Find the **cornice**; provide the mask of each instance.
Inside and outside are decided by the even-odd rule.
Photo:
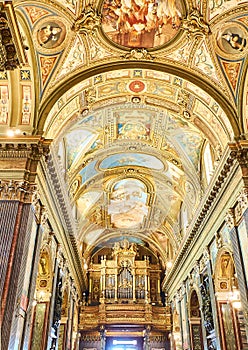
[[[68,194],[66,190],[66,185],[62,178],[59,174],[61,174],[61,170],[56,160],[56,157],[53,148],[50,154],[44,167],[44,171],[47,171],[49,176],[49,181],[52,185],[51,188],[52,192],[51,194],[56,201],[56,207],[58,211],[59,218],[63,225],[64,230],[63,231],[69,250],[70,258],[72,262],[71,266],[75,266],[76,274],[79,280],[79,284],[82,293],[84,288],[87,283],[87,279],[86,274],[82,267],[82,263],[78,249],[76,238],[76,230],[75,221],[72,215],[72,209],[69,200]]]
[[[0,6],[0,70],[12,70],[19,67],[21,65],[26,63],[26,58],[24,52],[23,44],[17,21],[12,1],[1,1]]]
[[[47,156],[49,152],[49,147],[51,143],[51,140],[45,139],[39,136],[24,136],[22,137],[12,137],[14,138],[6,137],[0,137],[0,159],[17,158],[30,158],[39,160],[43,156]]]
[[[190,253],[199,236],[207,222],[207,220],[212,209],[217,203],[219,200],[221,190],[224,184],[226,179],[231,171],[236,167],[238,167],[237,154],[237,149],[234,149],[234,144],[229,145],[225,152],[223,156],[212,180],[208,191],[203,198],[200,205],[198,210],[195,215],[195,218],[192,222],[188,230],[189,233],[182,244],[174,263],[173,267],[165,278],[162,284],[162,289],[168,289],[173,283],[174,276],[176,276],[182,268]]]

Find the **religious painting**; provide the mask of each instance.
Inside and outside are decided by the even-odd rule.
[[[114,185],[113,190],[110,196],[108,207],[108,216],[109,214],[112,226],[116,228],[123,228],[127,229],[132,228],[137,228],[141,227],[144,220],[148,213],[148,207],[146,204],[148,196],[146,187],[143,182],[137,179],[131,178],[127,179],[121,180]]]
[[[118,138],[122,139],[126,139],[137,140],[135,139],[142,140],[147,140],[149,139],[150,131],[150,125],[144,125],[143,123],[130,121],[131,122],[123,123],[125,124],[120,123],[117,125],[118,129]]]
[[[236,25],[231,24],[223,30],[222,28],[217,35],[217,41],[218,45],[222,52],[226,54],[231,55],[242,53],[244,52],[247,47],[247,38],[248,34],[246,30],[241,25],[235,24]]]
[[[175,135],[175,138],[178,142],[182,149],[187,155],[195,167],[197,170],[198,168],[198,164],[200,155],[200,151],[202,143],[202,139],[201,135],[196,133],[191,132],[187,132],[189,133]]]
[[[151,137],[151,126],[152,122],[157,115],[152,111],[142,109],[138,109],[134,108],[131,110],[122,110],[115,113],[117,133],[117,138],[119,139],[136,140],[140,140],[149,141]],[[133,86],[134,89],[138,89],[142,86],[139,84],[135,80],[135,84],[137,83],[137,87],[136,85]],[[129,85],[129,90],[132,83],[132,81]]]
[[[109,39],[118,44],[130,48],[155,48],[169,42],[178,33],[182,17],[182,2],[179,0],[153,0],[149,1],[141,0],[105,0],[103,4],[102,13],[102,27],[103,31]]]
[[[148,154],[134,153],[118,153],[120,154],[115,154],[108,157],[103,160],[100,165],[100,168],[106,170],[110,168],[113,168],[123,166],[140,166],[154,169],[155,170],[163,170],[164,166],[162,162],[157,158],[153,156]]]
[[[40,47],[46,49],[53,49],[57,48],[62,44],[65,39],[66,35],[66,27],[64,23],[56,18],[52,18],[48,20],[48,19],[40,21],[36,29],[35,33],[37,42]]]

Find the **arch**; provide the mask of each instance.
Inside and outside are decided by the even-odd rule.
[[[52,279],[53,275],[52,270],[53,270],[51,258],[51,252],[50,247],[46,244],[44,244],[41,248],[40,252],[38,268],[38,274],[36,284],[36,298],[37,300],[48,301],[49,299],[52,287]]]
[[[200,308],[200,304],[198,294],[196,290],[197,289],[192,289],[189,294],[189,308],[188,306],[189,318],[190,338],[192,349],[204,349],[203,343],[202,330],[202,325]]]
[[[216,89],[214,85],[207,81],[201,75],[197,76],[193,73],[187,70],[183,70],[175,65],[171,65],[148,61],[138,61],[138,67],[140,68],[159,71],[171,74],[182,78],[195,84],[204,90],[218,102],[225,112],[229,119],[236,137],[239,137],[242,131],[239,127],[237,113],[234,107],[218,89]],[[61,82],[56,88],[56,92],[51,93],[48,98],[41,107],[38,115],[38,119],[36,127],[36,134],[42,134],[45,122],[50,110],[58,99],[64,94],[64,92],[71,88],[85,79],[92,77],[92,76],[111,71],[116,70],[132,68],[137,68],[137,60],[130,61],[114,62],[93,67],[81,72],[65,81]]]
[[[232,254],[228,247],[223,246],[218,252],[214,268],[214,273],[215,291],[218,293],[225,293],[231,292],[234,285],[238,285],[234,278],[235,270]],[[223,297],[225,298],[226,297],[222,294],[222,299]]]

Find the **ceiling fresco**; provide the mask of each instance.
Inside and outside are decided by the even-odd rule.
[[[148,208],[147,204],[148,200],[148,196],[147,189],[142,181],[134,178],[130,178],[128,179],[124,179],[116,182],[113,188],[113,190],[109,199],[108,207],[107,211],[110,218],[111,223],[114,228],[129,229],[139,229],[142,225],[145,218],[148,214]]]
[[[128,235],[141,244],[148,244],[166,260],[170,245],[175,251],[183,240],[189,223],[201,200],[202,193],[208,188],[204,176],[205,166],[204,159],[211,159],[213,168],[217,165],[228,143],[241,133],[247,133],[248,104],[247,81],[245,77],[247,67],[248,33],[247,2],[235,0],[188,1],[178,0],[108,0],[87,2],[72,0],[25,2],[13,1],[26,51],[26,63],[15,76],[7,72],[0,72],[0,126],[4,130],[11,125],[16,125],[28,134],[39,134],[53,141],[53,149],[57,156],[77,225],[77,240],[89,252],[94,250],[94,245],[101,246],[112,243],[124,235]],[[17,110],[13,103],[20,98],[19,109],[14,121],[10,119],[11,112]],[[242,99],[246,107],[242,112],[236,107]]]
[[[202,154],[206,141],[210,144],[218,159],[226,142],[233,137],[233,131],[227,116],[219,104],[206,92],[194,84],[167,73],[138,69],[126,69],[97,75],[81,82],[61,96],[49,113],[45,126],[47,137],[57,137],[57,148],[65,151],[59,151],[60,162],[67,170],[71,199],[77,203],[77,217],[79,228],[78,239],[90,247],[95,241],[101,247],[106,235],[115,236],[129,234],[135,231],[135,235],[158,243],[166,252],[168,244],[177,247],[183,237],[179,233],[178,221],[182,204],[187,208],[187,221],[192,216],[200,200],[201,179],[200,174]]]
[[[124,0],[120,1],[106,0],[103,2],[102,13],[102,28],[108,38],[119,45],[131,48],[154,48],[163,45],[172,39],[177,33],[181,24],[182,14],[182,5],[179,1],[173,0],[169,2],[164,0],[155,1],[133,0]]]

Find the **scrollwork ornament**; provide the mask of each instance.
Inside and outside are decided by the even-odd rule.
[[[209,249],[206,247],[203,252],[203,256],[202,259],[205,265],[206,264],[210,261],[210,256]]]
[[[150,54],[146,49],[142,48],[143,49],[132,49],[131,51],[124,55],[121,55],[121,58],[123,58],[127,60],[147,60],[151,61],[155,59],[155,57]]]
[[[225,220],[227,225],[231,230],[235,225],[235,216],[234,209],[229,209],[226,215]]]
[[[41,225],[44,226],[47,222],[48,217],[48,213],[45,207],[45,206],[42,205],[40,208],[40,216],[39,220]]]
[[[181,286],[181,296],[184,296],[186,293],[186,286],[184,281]]]
[[[200,270],[200,265],[198,261],[195,263],[195,264],[193,269],[194,273],[195,276],[199,276]]]
[[[248,188],[246,187],[244,187],[242,192],[240,194],[238,200],[238,202],[240,206],[242,213],[247,209],[248,205]]]
[[[221,235],[218,233],[215,234],[216,240],[216,244],[218,249],[221,249],[223,246],[223,241]]]
[[[38,190],[37,190],[35,191],[34,192],[32,198],[32,204],[34,209],[35,215],[38,213],[39,213],[41,204],[40,203],[40,196],[38,192]]]
[[[188,38],[201,36],[202,37],[210,33],[210,29],[209,25],[205,22],[202,14],[197,9],[193,9],[193,11],[187,15],[186,19],[184,20],[182,24],[182,28],[186,31]]]
[[[74,29],[81,34],[92,34],[94,35],[100,25],[101,21],[101,18],[97,13],[92,7],[91,5],[86,6],[86,7],[81,15],[76,21],[73,28]]]
[[[35,186],[30,185],[27,181],[19,181],[9,180],[11,181],[5,180],[0,180],[0,199],[9,200],[19,200],[25,202],[31,202],[32,200],[32,196],[35,190]]]
[[[64,260],[62,250],[62,245],[59,243],[58,243],[56,256],[58,263],[58,264],[62,269],[64,265]]]

